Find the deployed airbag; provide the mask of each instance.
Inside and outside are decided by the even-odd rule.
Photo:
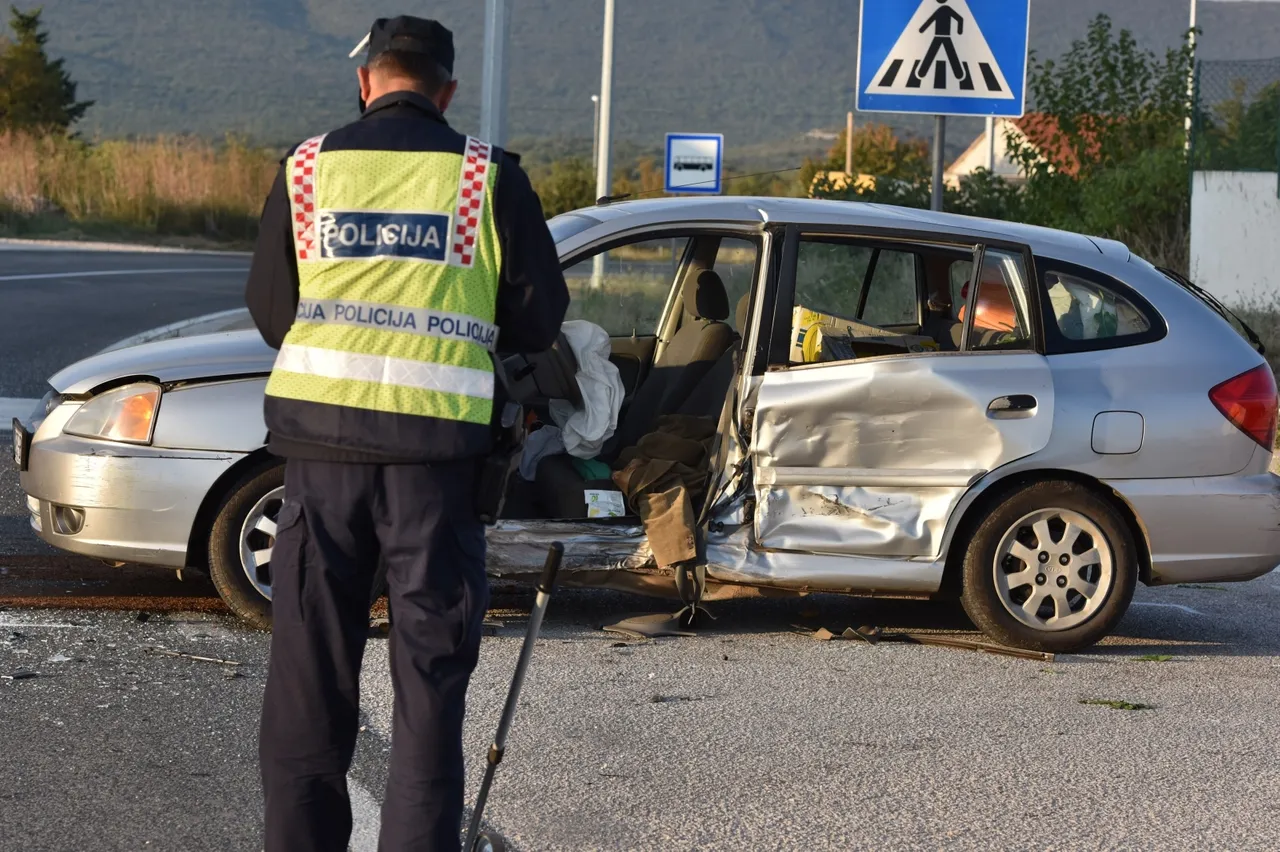
[[[592,323],[580,319],[564,323],[561,330],[576,358],[578,365],[576,377],[582,396],[582,406],[578,408],[566,400],[552,400],[549,405],[551,417],[561,429],[565,451],[572,456],[585,459],[597,456],[605,443],[615,432],[625,391],[617,367],[610,362],[611,344],[607,331]]]

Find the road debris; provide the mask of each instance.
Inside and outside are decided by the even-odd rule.
[[[1153,705],[1142,703],[1137,703],[1125,701],[1108,699],[1081,699],[1077,702],[1082,705],[1101,706],[1107,707],[1113,710],[1134,711],[1155,709]]]
[[[1043,662],[1053,662],[1055,658],[1053,653],[1026,650],[957,637],[911,632],[886,632],[876,626],[864,626],[857,628],[847,628],[838,634],[824,628],[813,630],[797,625],[792,625],[796,632],[819,641],[846,640],[861,640],[872,645],[882,642],[892,642],[918,644],[962,650],[969,650]]]
[[[198,655],[187,652],[168,649],[152,646],[144,646],[144,650],[149,653],[204,662],[208,662],[222,665],[235,666],[240,666],[241,662],[230,660],[210,657]]]
[[[1145,662],[1168,662],[1174,659],[1173,655],[1165,654],[1146,654],[1137,658],[1138,661]]]
[[[0,676],[0,679],[15,681],[31,679],[39,677],[39,673],[31,670],[18,670],[18,671]]]
[[[622,636],[635,640],[641,640],[665,637],[693,637],[698,635],[685,627],[678,616],[667,613],[654,613],[629,617],[611,625],[605,625],[600,628],[604,632]]]

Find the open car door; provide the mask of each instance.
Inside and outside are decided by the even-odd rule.
[[[1049,367],[1038,346],[1031,254],[1018,246],[966,244],[942,235],[918,242],[848,233],[805,233],[793,226],[785,239],[766,371],[760,376],[752,415],[751,453],[755,495],[753,530],[756,547],[768,550],[896,559],[939,556],[948,520],[966,490],[989,472],[1047,446],[1053,419],[1053,387]],[[804,317],[826,317],[817,335],[794,326]],[[893,352],[890,330],[900,338],[903,327],[920,329]],[[981,269],[980,286],[970,286],[971,270]],[[796,342],[807,338],[810,344],[797,354]],[[959,339],[955,346],[944,345],[943,337]],[[930,328],[939,340],[923,340]],[[894,272],[877,277],[875,268]]]

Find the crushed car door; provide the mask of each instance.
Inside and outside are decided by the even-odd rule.
[[[939,554],[947,521],[965,491],[988,472],[1040,450],[1048,443],[1053,417],[1053,389],[1049,367],[1038,347],[1031,255],[1019,246],[965,245],[953,237],[927,243],[829,234],[803,234],[793,227],[787,235],[771,336],[786,335],[773,346],[753,404],[751,448],[756,502],[753,522],[756,545],[765,549],[883,557],[931,557]],[[938,341],[885,328],[902,325],[913,313],[940,338],[958,338],[955,351]],[[979,287],[964,281],[954,305],[943,297],[975,269],[981,270]],[[892,263],[865,263],[867,251],[893,254]],[[868,266],[898,271],[880,278],[863,273]],[[795,326],[806,322],[820,325],[816,332]],[[864,312],[867,304],[880,306],[874,315]]]

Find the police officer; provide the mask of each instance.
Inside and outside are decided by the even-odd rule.
[[[260,736],[267,850],[347,850],[352,823],[346,780],[357,737],[360,673],[374,570],[385,559],[392,620],[389,648],[394,707],[390,768],[381,821],[382,850],[458,850],[464,781],[461,737],[466,689],[477,660],[488,590],[484,570],[485,540],[474,502],[479,465],[490,449],[495,380],[491,352],[541,352],[554,342],[568,305],[568,292],[538,198],[514,156],[450,128],[443,116],[456,90],[452,33],[435,21],[402,16],[373,23],[365,65],[358,69],[362,114],[358,121],[300,144],[286,157],[264,208],[246,293],[247,304],[266,343],[280,350],[265,393],[271,452],[286,458],[285,494],[272,561],[273,633]]]

